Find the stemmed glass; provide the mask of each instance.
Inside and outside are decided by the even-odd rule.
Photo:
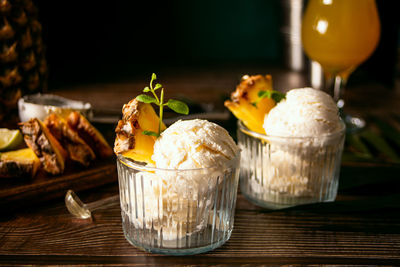
[[[346,83],[350,74],[363,62],[370,56],[375,49],[379,40],[380,34],[380,24],[376,4],[374,0],[309,0],[302,21],[302,41],[305,52],[309,58],[321,64],[324,73],[326,82],[326,90],[330,90],[340,110],[348,130],[358,129],[364,127],[365,123],[363,119],[350,116],[343,113],[344,103],[342,96]]]

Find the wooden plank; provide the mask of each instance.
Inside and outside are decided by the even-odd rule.
[[[141,251],[132,246],[125,240],[122,229],[119,205],[95,212],[93,221],[76,219],[69,215],[61,199],[31,211],[21,211],[2,216],[0,222],[0,264],[103,264],[110,265],[183,264],[246,264],[276,263],[287,264],[302,263],[327,264],[331,263],[342,264],[387,264],[400,265],[400,196],[396,194],[379,196],[398,187],[397,169],[371,167],[366,169],[348,166],[342,169],[342,179],[344,186],[336,202],[307,205],[276,211],[262,209],[247,201],[242,194],[238,195],[234,229],[231,239],[222,247],[208,253],[189,257],[171,257],[152,254]],[[118,193],[118,187],[116,183],[83,192],[80,196],[85,203]],[[365,191],[366,185],[371,185],[376,192]],[[385,179],[379,180],[378,173],[385,173]],[[359,182],[365,178],[367,183]],[[362,193],[358,192],[361,187]]]
[[[118,181],[117,179],[115,159],[108,159],[95,161],[89,168],[77,168],[77,167],[69,169],[62,175],[56,176],[50,176],[44,173],[40,173],[33,178],[23,178],[4,179],[0,180],[0,209],[16,209],[34,204],[39,202],[48,200],[63,196],[68,189],[74,189],[76,192],[92,188],[109,183]]]
[[[214,263],[222,263],[218,258],[228,259],[229,263],[252,262],[256,263],[276,261],[286,263],[303,262],[327,263],[332,262],[348,264],[352,258],[365,263],[400,263],[400,220],[399,213],[378,212],[373,214],[363,213],[337,213],[333,210],[325,212],[297,208],[292,210],[260,212],[249,210],[237,210],[234,230],[231,238],[224,246],[211,252],[194,257],[198,260],[204,256]],[[98,263],[102,260],[108,263],[125,262],[129,261],[138,263],[161,262],[160,255],[153,255],[134,248],[124,238],[121,225],[120,210],[118,206],[96,213],[92,222],[72,218],[60,203],[49,212],[21,214],[9,221],[0,223],[0,256],[1,261],[12,261],[22,263],[29,259],[33,262],[50,260],[61,263],[84,262],[90,258]],[[196,260],[184,259],[178,261],[196,263]],[[174,262],[170,259],[162,262]],[[238,201],[245,201],[242,197]]]

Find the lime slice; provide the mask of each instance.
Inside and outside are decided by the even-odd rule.
[[[22,133],[18,130],[11,130],[4,128],[0,128],[0,151],[9,150],[15,149],[16,148],[22,144],[23,140]]]

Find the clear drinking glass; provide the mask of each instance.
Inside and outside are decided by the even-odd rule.
[[[185,255],[201,253],[217,248],[226,242],[230,237],[233,227],[239,172],[240,152],[223,169],[215,167],[185,170],[163,169],[149,167],[118,155],[117,161],[123,230],[126,238],[131,244],[139,248],[150,252],[173,255]]]
[[[335,201],[337,193],[340,167],[345,135],[345,127],[344,122],[340,131],[327,135],[315,137],[283,137],[260,134],[247,129],[239,120],[238,125],[238,144],[242,152],[240,179],[241,191],[248,199],[265,208],[276,209],[310,203]]]
[[[319,63],[322,67],[325,75],[326,85],[326,90],[331,90],[333,98],[337,103],[346,124],[347,130],[356,130],[365,126],[365,122],[363,119],[350,116],[350,115],[343,113],[344,105],[344,101],[342,97],[345,86],[349,76],[359,65],[369,58],[377,46],[380,36],[380,23],[375,1],[376,0],[309,0],[302,21],[302,42],[304,50],[309,58]]]

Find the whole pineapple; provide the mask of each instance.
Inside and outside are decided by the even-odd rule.
[[[31,0],[0,0],[0,126],[5,127],[9,127],[17,121],[17,101],[22,95],[42,91],[46,85],[47,71],[44,48],[41,35],[42,28],[37,19],[38,13],[37,9]]]

